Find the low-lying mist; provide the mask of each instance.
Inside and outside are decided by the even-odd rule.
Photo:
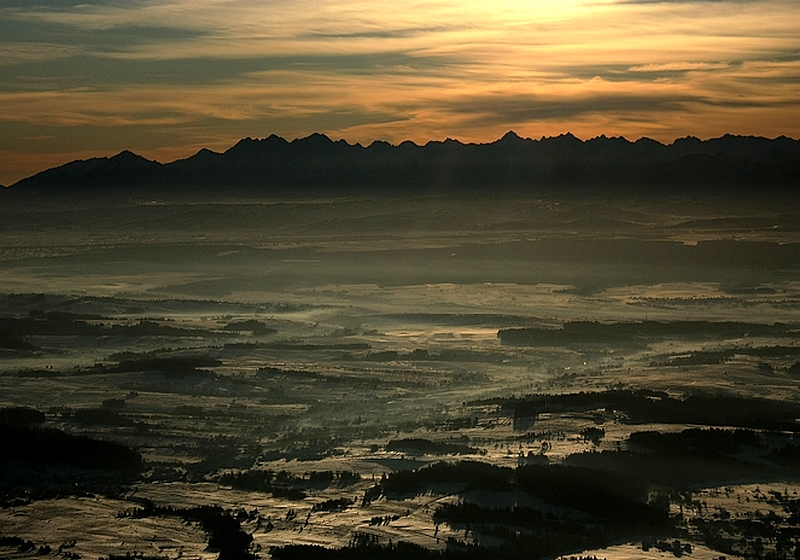
[[[0,210],[0,426],[6,445],[0,456],[0,554],[62,554],[66,557],[219,558],[524,558],[566,555],[657,558],[664,552],[697,557],[792,558],[797,551],[800,390],[800,224],[796,202],[790,200],[628,195],[598,196],[570,195],[295,199],[291,200],[89,199],[3,206]]]

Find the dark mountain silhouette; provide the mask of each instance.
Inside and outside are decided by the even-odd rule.
[[[13,185],[7,192],[78,191],[100,192],[133,189],[156,189],[160,191],[269,192],[314,192],[340,189],[445,191],[456,189],[527,189],[572,186],[576,187],[745,188],[796,189],[800,184],[800,141],[782,136],[776,139],[727,135],[704,141],[688,136],[667,145],[645,138],[632,142],[624,138],[600,136],[584,142],[569,133],[538,140],[522,138],[510,131],[500,139],[489,144],[464,144],[455,140],[433,141],[421,146],[408,141],[395,146],[378,140],[366,146],[333,140],[319,133],[291,142],[274,135],[261,139],[245,138],[222,154],[205,149],[188,158],[161,165],[125,150],[114,156],[74,162],[36,174]]]

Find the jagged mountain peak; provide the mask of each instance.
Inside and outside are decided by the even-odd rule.
[[[566,132],[557,136],[551,137],[545,137],[540,141],[544,144],[547,144],[551,146],[560,146],[564,147],[569,146],[577,146],[582,145],[585,143],[570,132]]]
[[[369,144],[368,149],[384,150],[388,150],[394,147],[388,142],[381,140],[376,140]]]
[[[126,149],[107,159],[108,162],[117,165],[123,165],[127,166],[131,165],[148,164],[154,164],[161,165],[157,162],[146,158],[131,151]]]
[[[334,144],[334,141],[330,139],[327,135],[320,133],[315,132],[306,137],[297,139],[292,141],[291,144],[301,144],[306,145],[325,146]]]
[[[640,138],[634,142],[634,144],[639,145],[644,145],[659,146],[663,147],[665,145],[655,140],[648,137],[642,137]]]
[[[518,135],[515,131],[510,130],[504,134],[497,142],[506,145],[514,143],[514,144],[518,144],[526,142],[527,140]]]
[[[705,142],[693,137],[678,139],[668,146],[644,137],[634,143],[624,138],[601,135],[584,142],[570,132],[538,140],[524,139],[511,130],[490,144],[466,144],[452,138],[418,145],[408,140],[396,145],[376,140],[366,147],[316,133],[290,142],[274,134],[264,139],[243,138],[222,154],[204,148],[191,157],[164,165],[125,150],[113,156],[72,162],[25,179],[6,190],[67,188],[71,190],[151,188],[214,189],[232,186],[240,190],[279,191],[302,189],[340,189],[505,188],[551,188],[558,185],[604,186],[625,185],[673,185],[685,188],[714,184],[714,188],[768,184],[800,186],[800,141],[784,138],[772,139],[728,135]]]

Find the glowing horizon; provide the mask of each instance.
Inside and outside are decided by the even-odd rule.
[[[164,162],[190,156],[203,146],[221,152],[243,137],[266,137],[273,133],[290,140],[318,132],[353,143],[426,141],[454,138],[464,142],[490,143],[511,129],[524,137],[538,138],[570,132],[583,140],[599,136],[648,137],[667,143],[686,135],[705,139],[729,134],[800,137],[800,34],[796,29],[797,6],[794,1],[646,0],[553,3],[504,1],[488,6],[478,2],[401,2],[387,6],[355,1],[257,3],[250,0],[165,1],[63,0],[0,0],[0,183],[8,185],[35,172],[76,159],[115,154],[124,149]]]

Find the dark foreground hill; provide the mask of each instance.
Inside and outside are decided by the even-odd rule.
[[[430,142],[422,146],[406,141],[396,146],[377,141],[366,147],[333,140],[319,133],[289,142],[274,135],[261,139],[243,139],[222,154],[205,149],[188,158],[161,165],[126,150],[112,157],[75,161],[19,181],[8,191],[101,191],[133,188],[183,191],[212,190],[254,193],[324,191],[344,189],[402,191],[443,191],[468,188],[507,188],[520,190],[560,186],[592,187],[601,186],[705,188],[772,188],[793,189],[800,185],[800,141],[784,137],[773,139],[727,135],[706,141],[691,137],[679,139],[668,145],[644,138],[633,143],[623,138],[598,137],[584,142],[569,134],[537,140],[524,139],[511,132],[490,144],[466,144],[453,140]]]

